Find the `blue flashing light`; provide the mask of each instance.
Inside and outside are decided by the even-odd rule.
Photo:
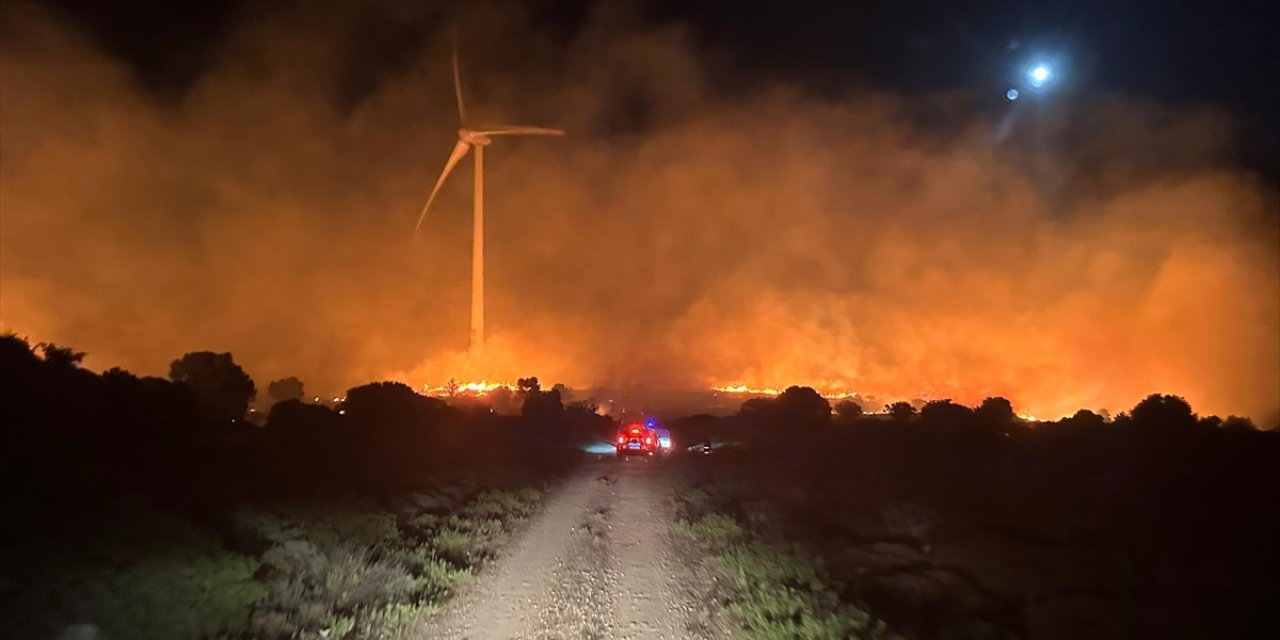
[[[1011,88],[1006,92],[1005,97],[1010,101],[1016,101],[1019,97],[1019,92],[1015,88]]]

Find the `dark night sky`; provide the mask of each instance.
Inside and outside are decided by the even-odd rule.
[[[1276,180],[1280,167],[1280,3],[1257,0],[1229,2],[1145,2],[1138,0],[933,0],[913,2],[891,0],[756,2],[745,0],[658,0],[642,5],[650,18],[688,22],[704,45],[732,61],[732,69],[743,77],[758,75],[795,78],[819,89],[841,90],[842,85],[866,85],[906,92],[967,91],[997,94],[1024,53],[1045,49],[1072,57],[1072,90],[1082,95],[1116,93],[1171,104],[1208,104],[1225,108],[1239,118],[1243,132],[1242,161]],[[241,0],[207,2],[44,0],[114,53],[127,61],[159,96],[179,94],[249,4]],[[543,0],[532,3],[532,15],[569,33],[593,3]],[[1015,53],[1004,50],[1013,39],[1022,44]]]

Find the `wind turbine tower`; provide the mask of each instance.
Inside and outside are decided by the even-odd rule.
[[[484,314],[484,147],[490,144],[493,136],[558,136],[564,134],[562,130],[542,127],[511,125],[471,125],[466,109],[460,75],[457,38],[455,33],[452,61],[455,94],[460,123],[458,134],[459,138],[448,158],[445,165],[426,202],[415,226],[415,237],[419,233],[429,209],[445,181],[455,167],[470,150],[474,149],[472,280],[470,323],[470,350],[473,354],[485,341]]]

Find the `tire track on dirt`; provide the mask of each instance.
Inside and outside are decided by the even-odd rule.
[[[584,466],[553,493],[544,507],[506,549],[428,623],[419,637],[423,640],[451,639],[468,640],[553,640],[617,638],[627,640],[717,639],[730,637],[694,620],[707,602],[671,540],[672,489],[666,466],[659,460],[635,459],[601,462]]]

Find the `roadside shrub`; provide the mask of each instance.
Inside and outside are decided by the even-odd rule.
[[[427,619],[439,609],[435,604],[396,604],[370,610],[363,611],[361,615],[351,620],[351,628],[345,632],[352,638],[376,638],[380,640],[400,640],[418,637]]]
[[[885,639],[897,637],[860,608],[841,603],[835,590],[826,584],[823,578],[812,564],[791,553],[756,540],[742,544],[737,544],[718,556],[718,560],[730,582],[731,595],[727,608],[733,613],[749,637],[763,640],[804,639],[822,640],[857,639]]]
[[[460,568],[473,567],[492,557],[496,551],[504,530],[501,522],[495,519],[473,519],[454,516],[448,519],[446,526],[436,532],[430,540],[429,545],[442,558]]]
[[[721,554],[719,560],[727,569],[738,587],[750,591],[775,585],[789,592],[805,592],[820,593],[824,587],[815,570],[810,564],[801,561],[794,555],[779,551],[762,543],[736,545]]]
[[[263,555],[262,561],[265,566],[285,575],[309,577],[322,575],[328,567],[328,561],[324,554],[313,544],[304,540],[286,540],[281,543],[268,549]]]
[[[253,615],[249,628],[250,633],[253,637],[267,639],[285,637],[291,634],[296,628],[285,613],[278,611],[259,611]]]
[[[308,502],[277,505],[265,510],[245,509],[235,513],[234,520],[238,531],[252,542],[265,542],[280,544],[290,540],[305,540],[323,550],[335,548],[346,543],[373,547],[394,545],[400,543],[395,514],[384,511],[375,505],[356,502],[335,505]]]
[[[332,559],[330,567],[323,580],[318,599],[332,609],[341,612],[350,612],[360,607],[375,607],[407,599],[415,590],[416,582],[403,568],[386,561],[373,559],[367,550],[348,547],[337,552]]]
[[[749,638],[764,640],[833,640],[856,639],[885,640],[898,637],[861,608],[841,601],[838,588],[828,584],[825,575],[807,558],[764,541],[734,518],[718,510],[714,494],[701,487],[685,487],[676,494],[678,520],[676,530],[701,542],[713,550],[713,569],[720,575],[726,609]]]
[[[463,509],[463,514],[469,517],[508,520],[525,517],[532,513],[533,505],[530,501],[525,500],[519,493],[511,491],[485,491]]]
[[[677,520],[688,522],[695,522],[701,519],[713,511],[713,501],[711,496],[705,489],[698,487],[686,487],[676,492],[675,499],[675,508]]]
[[[431,513],[421,513],[407,517],[403,525],[403,529],[409,533],[421,537],[425,536],[436,529],[444,522],[445,518],[439,515]]]
[[[448,512],[454,508],[457,502],[455,498],[449,495],[437,492],[430,492],[426,493],[418,493],[412,494],[410,500],[420,509],[426,512],[437,514],[443,514]]]
[[[76,562],[50,569],[43,577],[27,585],[15,604],[19,610],[30,604],[40,608],[51,607],[60,613],[61,623],[89,623],[100,628],[106,637],[164,640],[200,639],[220,634],[237,634],[246,629],[253,605],[264,597],[265,591],[252,577],[258,565],[253,559],[218,549],[211,540],[200,539],[135,558],[107,557],[95,562]]]
[[[677,529],[702,541],[715,550],[722,551],[747,541],[748,533],[738,523],[734,518],[718,513],[711,513],[692,524],[678,523]]]
[[[181,640],[240,633],[246,630],[253,605],[265,596],[262,586],[252,578],[260,563],[250,557],[225,550],[213,536],[182,521],[135,503],[122,503],[101,511],[77,513],[78,519],[67,522],[66,529],[51,529],[29,544],[4,548],[0,553],[0,574],[4,581],[0,620],[0,637],[55,638],[66,625],[94,626],[109,638]]]
[[[407,567],[415,575],[414,592],[416,600],[420,602],[439,602],[451,595],[455,590],[470,579],[472,574],[470,569],[455,569],[446,562],[431,555],[415,563],[411,560]],[[424,551],[418,548],[417,552],[425,555]]]

